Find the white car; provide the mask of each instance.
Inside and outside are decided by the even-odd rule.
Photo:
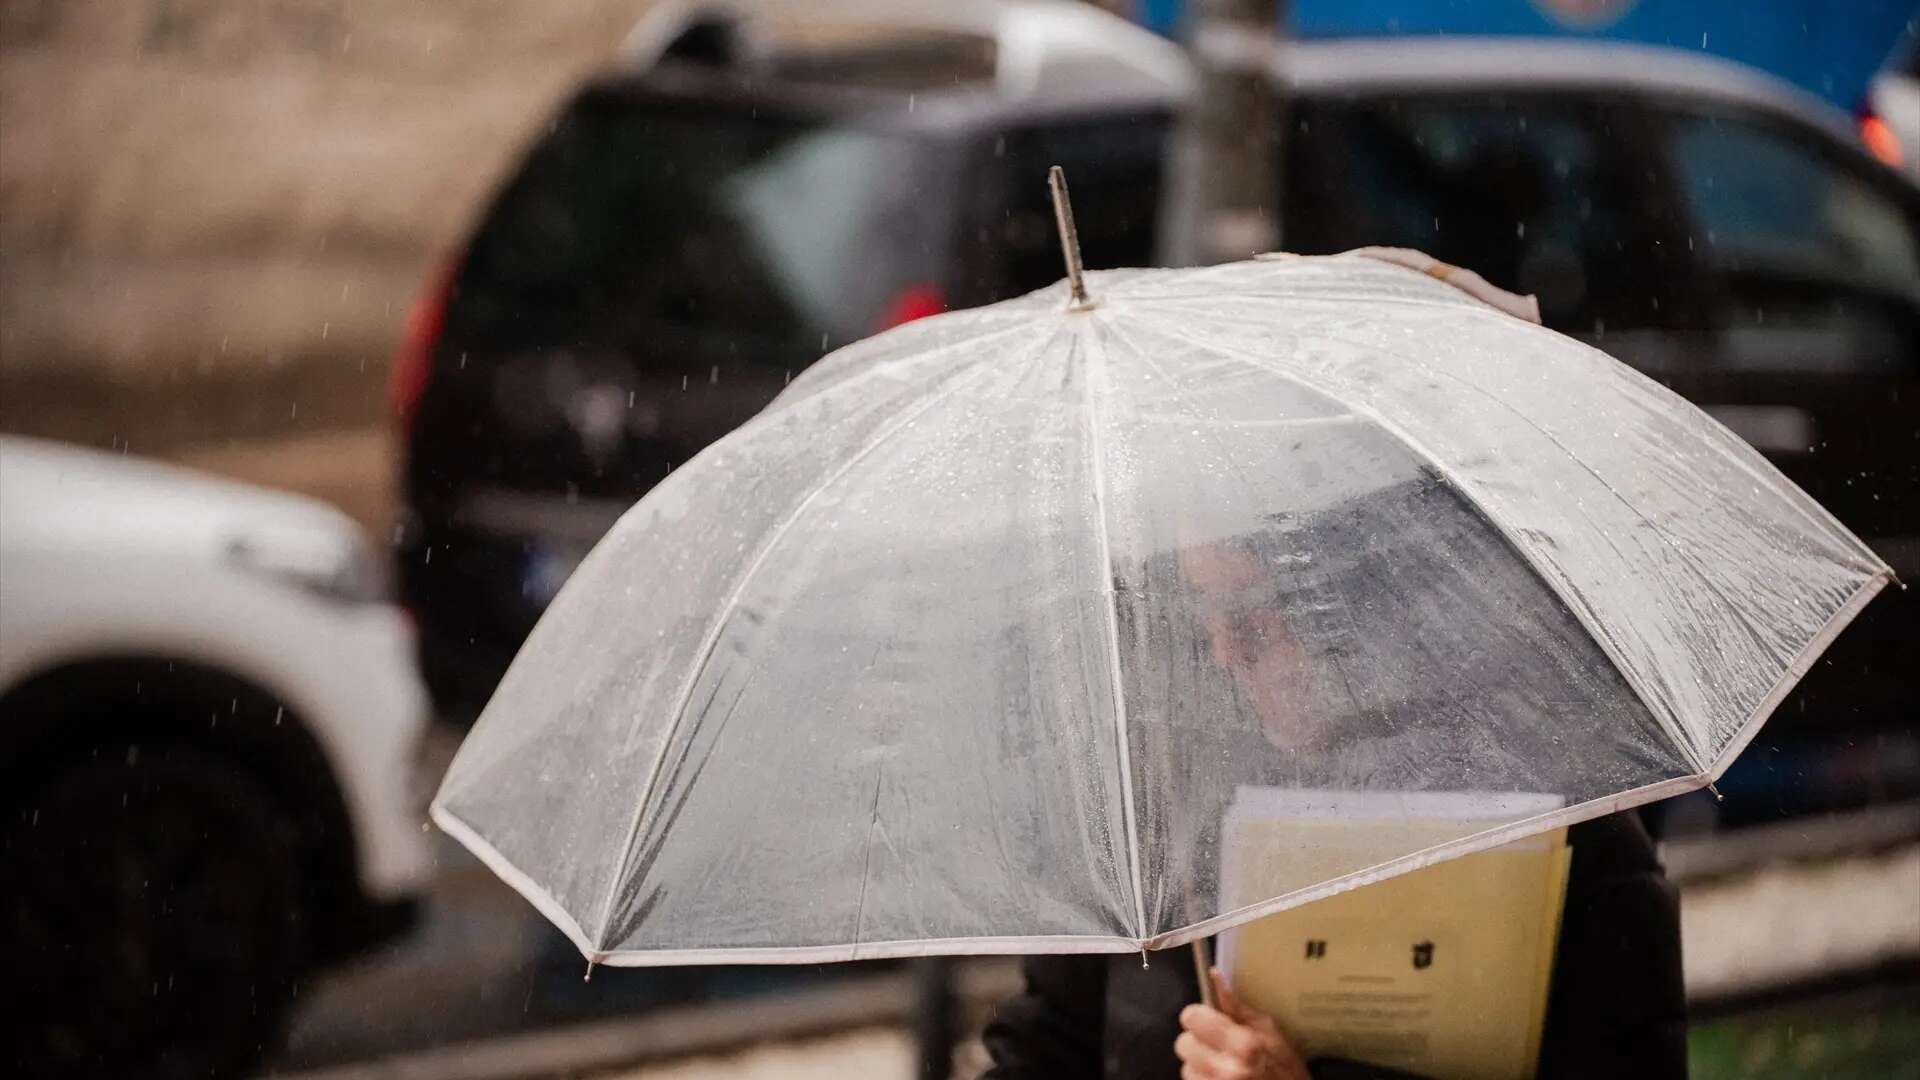
[[[227,1075],[247,1069],[275,1038],[295,981],[308,970],[366,947],[402,925],[430,865],[412,766],[427,714],[406,615],[385,602],[381,569],[353,522],[321,503],[146,461],[19,438],[0,438],[0,796],[0,865],[12,883],[0,890],[0,943],[11,971],[0,994],[26,1075]]]

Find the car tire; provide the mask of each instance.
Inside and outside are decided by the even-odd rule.
[[[1,855],[13,882],[0,900],[5,952],[18,965],[6,993],[18,1076],[228,1077],[249,1073],[276,1043],[304,958],[303,884],[295,831],[263,786],[230,759],[175,741],[115,743],[54,763],[22,791],[10,794]]]

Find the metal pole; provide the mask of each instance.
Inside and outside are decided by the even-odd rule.
[[[1188,43],[1198,74],[1197,93],[1184,110],[1175,137],[1170,181],[1166,186],[1160,260],[1169,265],[1198,265],[1243,258],[1280,247],[1278,218],[1283,85],[1273,69],[1281,44],[1281,5],[1278,0],[1194,0],[1187,28]]]
[[[913,1020],[919,1059],[919,1080],[950,1080],[956,1043],[956,996],[952,984],[953,963],[949,957],[925,957],[913,962],[914,980],[918,994]]]

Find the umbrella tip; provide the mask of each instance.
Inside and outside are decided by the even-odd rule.
[[[1707,782],[1707,788],[1717,801],[1724,801],[1724,795],[1720,792],[1712,781]]]
[[[1064,172],[1058,164],[1049,168],[1048,179],[1073,307],[1080,308],[1090,306],[1084,283],[1081,255]]]
[[[598,961],[598,957],[594,956],[589,956],[587,960],[583,982],[590,982],[595,967]]]

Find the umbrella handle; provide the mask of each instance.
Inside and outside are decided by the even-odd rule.
[[[1191,950],[1201,1001],[1205,1005],[1211,1008],[1219,1008],[1211,975],[1212,964],[1210,939],[1202,937],[1194,940],[1191,944]]]

